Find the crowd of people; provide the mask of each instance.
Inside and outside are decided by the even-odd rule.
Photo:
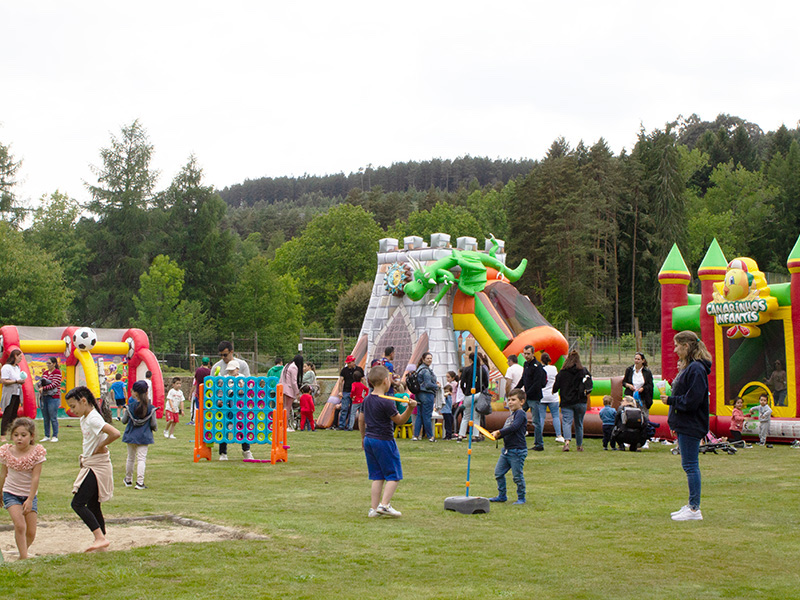
[[[488,359],[479,352],[469,354],[460,372],[449,371],[442,383],[434,372],[432,353],[424,352],[416,365],[409,365],[399,377],[394,370],[394,348],[386,347],[382,358],[373,361],[366,376],[349,355],[337,381],[342,399],[335,425],[341,430],[360,429],[371,485],[370,517],[401,515],[390,503],[403,473],[393,429],[413,421],[413,439],[435,441],[433,414],[442,419],[445,440],[466,440],[471,420],[483,419],[490,376]],[[583,421],[594,382],[576,350],[569,352],[559,372],[546,354],[526,345],[521,366],[516,356],[508,357],[508,369],[496,388],[510,412],[503,427],[488,434],[505,444],[494,471],[498,492],[491,502],[507,502],[506,473],[511,470],[519,505],[526,502],[524,467],[527,456],[528,409],[533,421],[533,452],[544,451],[543,430],[548,410],[563,453],[575,449],[578,453],[584,450]],[[158,427],[149,380],[135,381],[128,399],[119,374],[108,392],[117,405],[117,417],[125,426],[123,434],[102,414],[101,403],[85,385],[68,390],[65,398],[72,414],[79,417],[83,440],[79,473],[73,485],[72,507],[95,537],[87,551],[104,550],[108,545],[101,505],[113,495],[113,471],[107,447],[121,436],[128,449],[123,485],[144,491],[147,453]],[[35,421],[24,417],[15,418],[23,378],[19,372],[20,351],[15,350],[2,370],[3,400],[2,442],[9,432],[12,442],[0,447],[0,482],[4,503],[13,521],[20,558],[26,558],[36,535],[38,483],[47,452],[36,440]],[[679,368],[670,396],[660,387],[660,400],[669,407],[668,426],[675,435],[689,490],[688,503],[670,515],[675,521],[702,520],[700,509],[701,483],[698,455],[709,426],[708,376],[712,358],[702,341],[692,332],[680,332],[673,341]],[[604,397],[601,415],[604,449],[636,451],[646,446],[653,431],[647,427],[655,390],[653,377],[643,353],[637,352],[623,379],[625,395],[619,409],[613,409],[611,396]],[[290,415],[296,399],[299,405],[299,428],[314,430],[314,394],[318,390],[315,368],[298,354],[285,366],[280,359],[267,376],[276,377],[284,388],[284,408]],[[219,361],[212,366],[205,356],[192,381],[190,425],[196,420],[201,382],[211,374],[234,377],[250,375],[248,363],[234,356],[231,342],[219,343]],[[41,441],[58,442],[57,395],[61,382],[57,361],[49,361],[39,383],[45,437]],[[166,398],[164,438],[175,439],[175,428],[185,408],[180,378],[175,377]],[[759,420],[762,445],[766,442],[771,410],[765,393],[750,418]],[[731,429],[733,441],[740,440],[745,418],[742,399],[736,400]],[[227,460],[227,444],[219,444],[219,460]],[[241,444],[244,459],[253,459],[249,444]],[[782,384],[778,364],[771,379]],[[474,442],[484,437],[473,427]]]

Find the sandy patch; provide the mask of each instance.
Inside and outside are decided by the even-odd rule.
[[[140,517],[121,519],[108,519],[106,523],[107,537],[111,543],[109,551],[127,550],[138,547],[152,545],[162,545],[180,542],[199,543],[241,539],[269,539],[264,536],[196,520],[183,518],[173,515],[159,515],[150,517]],[[31,558],[46,555],[56,555],[81,552],[92,543],[92,535],[80,520],[63,521],[39,521],[36,539],[28,553]],[[18,561],[18,553],[14,539],[13,526],[4,525],[0,527],[0,550],[5,561]]]

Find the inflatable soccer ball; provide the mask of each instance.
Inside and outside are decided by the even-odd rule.
[[[92,349],[97,342],[97,336],[93,329],[86,327],[84,327],[77,330],[73,335],[73,343],[76,348],[84,351],[88,351]]]

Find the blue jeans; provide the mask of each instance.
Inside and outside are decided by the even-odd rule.
[[[563,435],[566,441],[570,440],[572,436],[572,426],[574,421],[575,427],[575,437],[578,448],[583,445],[583,422],[587,407],[587,403],[582,403],[569,406],[561,406],[563,422]]]
[[[688,505],[691,509],[696,510],[700,508],[701,492],[701,475],[699,467],[699,450],[701,439],[683,434],[678,433],[678,445],[681,457],[681,462],[683,469],[686,472],[689,491],[689,500]]]
[[[338,428],[342,430],[347,430],[349,423],[351,404],[351,392],[342,392],[340,413],[339,414],[339,421]]]
[[[562,429],[558,402],[551,402],[549,403],[539,402],[539,417],[543,429],[546,419],[547,410],[550,409],[555,433],[557,437],[562,436]]]
[[[44,396],[41,401],[41,410],[44,423],[44,429],[45,437],[51,437],[51,427],[52,429],[52,437],[58,437],[59,426],[57,418],[58,414],[58,409],[60,405],[60,397],[48,396]]]
[[[517,495],[519,500],[525,500],[526,486],[524,476],[524,465],[528,452],[526,448],[520,449],[504,449],[498,459],[495,470],[495,476],[497,483],[498,497],[504,500],[507,498],[505,474],[511,469],[513,480],[517,486]]]
[[[414,437],[420,437],[420,431],[423,430],[426,438],[430,438],[434,437],[434,431],[432,423],[432,415],[435,397],[431,393],[421,392],[415,396],[418,402],[417,417],[414,422]]]
[[[532,420],[534,427],[534,447],[543,447],[543,419],[541,413],[541,402],[537,400],[527,400],[527,406],[531,409]]]

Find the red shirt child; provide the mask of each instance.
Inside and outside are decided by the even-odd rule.
[[[303,392],[299,398],[301,418],[300,429],[302,432],[305,428],[307,421],[310,426],[310,428],[313,432],[315,429],[314,415],[315,407],[313,396],[309,393],[311,389],[307,386],[303,386],[301,390]]]
[[[362,404],[366,396],[369,392],[369,388],[363,384],[359,375],[360,374],[356,374],[357,379],[353,382],[351,389],[351,403],[354,405],[358,405]]]

